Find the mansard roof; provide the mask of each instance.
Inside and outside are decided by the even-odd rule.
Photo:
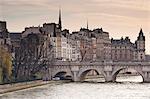
[[[92,31],[86,28],[81,28],[80,31],[86,32],[90,32]]]
[[[9,35],[11,40],[21,39],[22,37],[22,33],[18,32],[11,32]]]
[[[96,28],[98,29],[94,29],[93,32],[102,33],[103,33],[103,29],[101,28]]]
[[[26,27],[24,31],[22,33],[22,37],[25,37],[29,34],[41,34],[42,32],[41,27]]]
[[[69,36],[70,35],[69,30],[65,29],[62,31],[61,30],[61,34],[65,37]]]
[[[45,23],[42,25],[56,25],[56,23]]]
[[[113,44],[126,44],[135,45],[130,41],[129,37],[126,37],[124,40],[123,36],[121,39],[113,39],[112,37],[111,42]]]

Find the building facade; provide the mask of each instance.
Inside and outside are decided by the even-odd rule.
[[[7,24],[6,21],[0,21],[0,45],[2,45],[7,51],[11,52],[11,47],[10,44],[11,46],[10,36],[7,28]]]
[[[0,21],[0,84],[4,84],[3,83],[8,81],[8,76],[7,75],[9,74],[3,71],[6,69],[5,65],[6,67],[6,63],[5,62],[7,58],[7,62],[10,62],[11,60],[11,54],[10,56],[11,50],[11,44],[9,32],[8,33],[6,21]]]
[[[132,43],[129,38],[130,37],[126,37],[125,39],[122,38],[118,40],[116,39],[111,39],[111,47],[112,45],[111,49],[112,47],[111,52],[111,57],[113,61],[144,61],[146,60],[145,55],[145,37],[143,33],[142,28],[139,33],[139,37],[138,35],[136,42],[135,40],[135,43]]]
[[[74,42],[80,42],[80,47],[76,47],[79,49],[75,49],[80,51],[80,59],[83,55],[84,57],[83,61],[84,60],[87,61],[91,60],[89,61],[146,61],[145,48],[145,37],[143,32],[142,29],[140,30],[139,35],[136,40],[135,43],[132,43],[129,38],[130,37],[127,37],[119,39],[110,39],[109,37],[109,33],[102,30],[104,29],[100,28],[102,29],[96,29],[92,30],[84,29],[83,28],[79,30],[81,31],[75,32],[73,32],[71,36],[75,36],[76,40],[75,38]],[[85,56],[84,54],[85,51]]]
[[[21,34],[22,37],[26,37],[29,34],[39,34],[47,36],[49,39],[50,44],[53,46],[53,55],[56,60],[67,61],[115,61],[144,61],[147,59],[145,53],[145,37],[143,32],[142,29],[140,31],[136,41],[133,44],[130,40],[129,37],[127,37],[119,39],[110,39],[109,37],[109,33],[105,31],[104,32],[102,28],[99,28],[91,30],[88,29],[88,25],[87,23],[87,28],[82,28],[78,31],[70,33],[67,29],[62,30],[62,28],[61,11],[59,9],[59,17],[58,24],[56,23],[44,23],[42,27],[27,27]],[[7,31],[7,29],[3,29],[5,26],[4,22],[3,24],[0,24],[1,28],[0,29],[5,31]]]

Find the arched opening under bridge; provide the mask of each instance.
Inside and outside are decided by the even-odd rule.
[[[138,70],[131,68],[122,68],[118,70],[114,73],[113,77],[116,82],[143,82],[144,80],[142,72]]]
[[[54,77],[53,76],[53,80],[72,80],[72,76],[68,74],[66,73],[68,72],[63,71],[59,71],[61,72],[56,73]]]
[[[95,69],[87,69],[89,70],[85,70],[80,73],[79,78],[80,76],[80,81],[85,82],[105,82],[105,78],[103,74],[104,73],[102,73]]]

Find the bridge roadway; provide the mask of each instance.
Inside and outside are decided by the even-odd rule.
[[[71,76],[73,81],[82,81],[84,80],[86,75],[89,71],[94,70],[99,74],[102,74],[104,77],[106,82],[115,82],[116,80],[117,74],[122,70],[127,69],[131,69],[136,71],[142,76],[143,80],[143,82],[150,82],[150,62],[76,62],[62,61],[58,61],[60,62],[56,62],[52,65],[49,65],[49,69],[48,69],[43,78],[44,79],[48,79],[52,80],[52,78],[56,75],[61,72],[66,72],[66,76],[67,75]]]

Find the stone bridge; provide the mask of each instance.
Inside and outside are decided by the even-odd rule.
[[[83,81],[86,75],[89,71],[94,70],[99,74],[102,74],[104,77],[106,82],[115,82],[116,80],[117,74],[122,70],[127,69],[131,69],[137,71],[138,74],[142,76],[143,80],[143,82],[150,82],[150,62],[65,62],[61,61],[63,62],[57,62],[51,66],[49,66],[48,73],[43,77],[51,79],[57,75],[58,73],[65,72],[66,74],[67,75],[71,77],[73,81]]]

